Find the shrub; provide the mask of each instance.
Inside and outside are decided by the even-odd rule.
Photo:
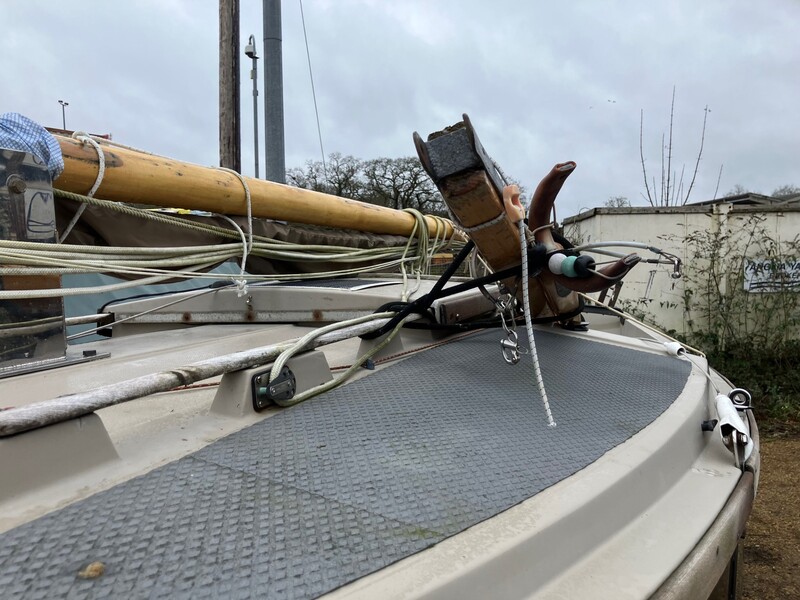
[[[684,274],[684,310],[687,316],[686,342],[705,351],[712,365],[737,385],[752,391],[756,405],[768,417],[797,419],[800,415],[800,341],[797,334],[800,321],[800,291],[793,277],[800,250],[797,238],[790,241],[776,240],[764,226],[765,217],[753,214],[745,218],[721,219],[719,227],[690,234],[685,240],[688,259]]]

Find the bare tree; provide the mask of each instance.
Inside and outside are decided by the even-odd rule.
[[[320,161],[308,161],[303,168],[294,168],[287,171],[287,181],[291,185],[397,209],[414,208],[424,213],[446,215],[446,210],[442,197],[422,167],[418,159],[411,157],[371,159],[366,161],[332,152],[327,161],[327,167]]]
[[[787,184],[779,187],[774,190],[771,195],[777,198],[792,198],[796,196],[800,196],[800,187],[792,184]]]
[[[325,169],[321,161],[307,161],[303,168],[296,167],[288,169],[286,173],[287,184],[296,187],[318,191],[325,191],[326,182]]]
[[[608,198],[604,203],[604,207],[617,208],[630,207],[631,204],[627,197],[623,196],[614,196]]]
[[[442,197],[422,167],[418,159],[411,157],[405,157],[396,159],[380,158],[366,161],[364,171],[369,197],[367,201],[397,209],[414,208],[424,213],[437,214],[443,214],[445,211]]]
[[[726,194],[726,196],[733,196],[746,194],[750,192],[749,189],[740,184],[737,184],[731,188]]]
[[[688,186],[684,193],[685,162],[681,167],[679,178],[677,170],[673,168],[673,156],[674,140],[673,136],[674,112],[676,89],[673,85],[668,131],[663,133],[661,139],[661,184],[657,188],[655,176],[648,177],[647,169],[643,146],[644,130],[644,111],[640,110],[640,156],[646,195],[642,194],[651,206],[671,206],[684,205],[688,202],[695,184],[701,158],[703,153],[706,127],[709,110],[707,105],[704,109],[704,115],[699,148],[695,161],[694,169]]]
[[[361,199],[364,194],[365,186],[363,175],[364,162],[350,155],[344,156],[339,153],[333,153],[329,156],[326,164],[320,161],[307,161],[304,168],[295,168],[287,170],[287,182],[291,185],[353,199]]]

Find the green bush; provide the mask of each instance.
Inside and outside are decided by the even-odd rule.
[[[755,214],[745,217],[721,218],[719,226],[690,234],[685,240],[688,260],[685,270],[684,307],[688,326],[684,337],[686,342],[705,351],[712,366],[729,378],[735,385],[751,391],[758,414],[769,418],[795,420],[800,416],[800,290],[783,265],[795,262],[800,255],[800,246],[797,239],[786,241],[774,239],[765,226],[765,217]],[[757,259],[771,283],[767,290],[756,293],[745,289],[745,268],[749,259]]]
[[[724,350],[711,351],[707,355],[711,366],[727,377],[735,386],[744,388],[752,393],[757,417],[779,420],[800,420],[800,341],[794,340],[787,343],[781,348],[754,347],[748,344],[730,346]]]

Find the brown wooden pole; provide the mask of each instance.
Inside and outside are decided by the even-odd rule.
[[[241,172],[240,97],[239,72],[239,0],[219,0],[219,123],[220,165]]]
[[[103,145],[106,167],[103,180],[95,195],[104,199],[168,207],[176,207],[237,215],[247,215],[246,193],[237,175],[212,167],[206,167],[110,145]],[[414,217],[406,212],[268,181],[244,177],[251,192],[252,216],[382,234],[410,235],[415,223]],[[63,154],[65,169],[54,183],[54,187],[79,194],[86,194],[95,182],[99,169],[98,155],[93,147],[70,138],[56,135]],[[426,216],[431,236],[442,235],[440,221]],[[449,238],[455,233],[449,221],[445,226],[444,236]]]

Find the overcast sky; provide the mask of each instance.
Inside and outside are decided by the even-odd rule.
[[[644,145],[649,173],[661,181],[661,135],[668,127],[671,92],[676,86],[673,162],[678,172],[685,163],[687,185],[698,149],[705,105],[710,108],[703,156],[691,202],[712,198],[723,163],[719,196],[737,185],[765,194],[784,184],[800,185],[800,34],[800,2],[793,0],[576,1],[568,3],[533,0],[304,0],[304,7],[325,151],[349,154],[364,159],[415,155],[411,134],[416,130],[424,136],[469,114],[489,154],[530,192],[554,163],[574,159],[579,165],[559,196],[559,218],[602,204],[611,196],[626,196],[635,204],[645,205],[639,149],[639,111],[644,109]],[[218,165],[218,6],[216,0],[3,0],[3,33],[0,37],[3,82],[0,86],[0,112],[18,111],[48,126],[61,127],[61,99],[67,101],[66,124],[71,129],[113,134],[115,140],[190,162]],[[283,0],[286,167],[321,159],[298,0]],[[242,172],[252,176],[254,168],[250,60],[242,55]],[[256,36],[259,54],[263,54],[261,0],[241,0],[241,48],[251,33]]]

